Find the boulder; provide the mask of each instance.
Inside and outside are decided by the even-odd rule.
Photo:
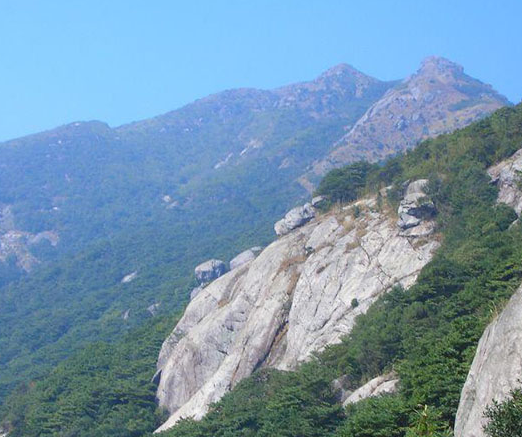
[[[314,198],[313,196],[311,203],[312,207],[316,208],[320,208],[326,205],[327,201],[326,197],[322,196],[315,196]]]
[[[314,209],[310,203],[306,203],[305,205],[294,208],[287,213],[284,218],[278,221],[274,226],[275,231],[278,236],[282,236],[288,234],[292,230],[305,224],[315,217],[315,213]]]
[[[369,397],[379,396],[380,395],[393,393],[397,391],[399,380],[394,372],[387,373],[389,374],[379,376],[371,380],[353,392],[344,400],[343,405],[344,406],[358,402]]]
[[[211,259],[199,265],[195,268],[195,274],[196,278],[200,284],[206,284],[210,282],[219,277],[228,271],[226,264],[222,261],[217,259]]]
[[[139,272],[135,271],[131,273],[126,275],[121,279],[121,283],[125,284],[128,283],[132,282],[137,277],[138,273]]]
[[[337,402],[342,403],[354,392],[351,390],[349,388],[350,379],[348,375],[342,375],[341,377],[334,379],[331,383],[331,388],[334,393],[336,397]]]
[[[493,181],[499,188],[498,203],[504,203],[512,207],[519,216],[522,214],[522,190],[520,190],[522,166],[522,149],[516,152],[516,153],[506,160],[488,169],[488,172]]]
[[[420,225],[423,220],[429,220],[435,215],[436,211],[433,202],[426,198],[426,194],[425,190],[428,180],[424,179],[421,179],[408,184],[403,198],[400,203],[398,210],[399,219],[397,223],[398,227],[403,231]]]
[[[235,257],[230,261],[230,270],[233,270],[239,267],[256,258],[259,253],[261,252],[262,248],[258,247],[253,247],[241,253]]]
[[[154,317],[156,314],[160,306],[160,303],[155,303],[151,305],[147,308],[147,311]]]

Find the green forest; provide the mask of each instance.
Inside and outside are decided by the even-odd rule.
[[[388,186],[393,187],[385,200],[395,207],[404,181],[422,178],[429,178],[428,195],[438,210],[437,221],[443,242],[435,257],[422,271],[415,285],[407,290],[397,287],[377,301],[366,314],[359,316],[352,332],[340,344],[331,346],[294,372],[260,369],[212,406],[208,415],[202,421],[184,420],[163,435],[171,437],[297,436],[382,437],[446,436],[451,434],[460,394],[479,339],[485,327],[501,310],[503,305],[522,281],[522,228],[513,209],[496,203],[497,191],[486,172],[488,167],[510,156],[522,146],[522,105],[499,110],[491,116],[457,132],[426,141],[410,152],[379,165],[358,163],[328,174],[317,190],[333,203],[349,201]],[[19,384],[0,409],[5,423],[13,427],[12,437],[53,436],[148,436],[165,418],[165,413],[156,408],[152,378],[160,344],[174,325],[175,317],[162,316],[148,320],[142,327],[133,329],[115,343],[103,342],[90,344],[74,353],[46,376]],[[364,400],[343,410],[332,389],[331,380],[344,375],[354,389],[376,376],[392,369],[400,376],[399,393]],[[490,407],[487,413],[491,420],[490,437],[508,436],[501,430],[522,416],[520,394],[517,390],[507,403]]]

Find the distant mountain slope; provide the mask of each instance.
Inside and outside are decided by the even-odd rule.
[[[509,104],[508,100],[487,85],[465,74],[463,68],[459,65],[440,57],[429,57],[424,60],[419,70],[388,91],[381,99],[372,105],[360,120],[334,146],[326,157],[314,163],[311,174],[322,175],[329,169],[362,159],[376,161],[405,150],[410,149],[424,139],[446,133],[465,126],[489,114],[496,109]]]
[[[61,240],[57,250],[67,252],[78,249],[93,238],[105,237],[117,231],[165,215],[174,216],[181,211],[192,211],[195,202],[209,204],[231,201],[239,189],[245,201],[253,197],[258,185],[277,184],[282,180],[289,182],[313,159],[320,157],[341,134],[344,126],[354,124],[364,111],[392,85],[366,76],[350,67],[341,65],[328,71],[315,80],[270,91],[247,89],[232,90],[213,95],[161,116],[113,129],[101,122],[74,123],[50,131],[0,144],[0,202],[13,213],[17,231],[36,233],[46,231],[56,232]],[[21,268],[25,262],[13,246],[3,245],[0,251],[0,260],[13,255]],[[295,202],[295,194],[290,197]]]

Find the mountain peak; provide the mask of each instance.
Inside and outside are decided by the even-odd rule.
[[[430,56],[423,59],[423,60],[417,74],[428,75],[438,75],[450,73],[453,74],[461,74],[464,70],[462,66],[446,58],[438,56]]]
[[[321,74],[320,77],[343,76],[343,75],[360,76],[366,76],[366,75],[352,66],[346,63],[340,63],[328,69]]]

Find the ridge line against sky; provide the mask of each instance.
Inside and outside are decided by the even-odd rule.
[[[491,1],[451,0],[382,0],[358,1],[328,0],[275,0],[171,1],[113,0],[109,1],[53,0],[46,2],[35,0],[0,0],[0,56],[3,61],[0,70],[0,141],[27,135],[78,120],[100,120],[116,126],[151,117],[173,110],[202,97],[227,89],[245,87],[268,89],[313,79],[336,64],[348,63],[364,73],[382,80],[403,78],[416,71],[422,59],[430,55],[443,56],[463,66],[467,74],[489,84],[515,104],[522,99],[522,27],[518,24],[522,11],[522,2],[515,0]]]

